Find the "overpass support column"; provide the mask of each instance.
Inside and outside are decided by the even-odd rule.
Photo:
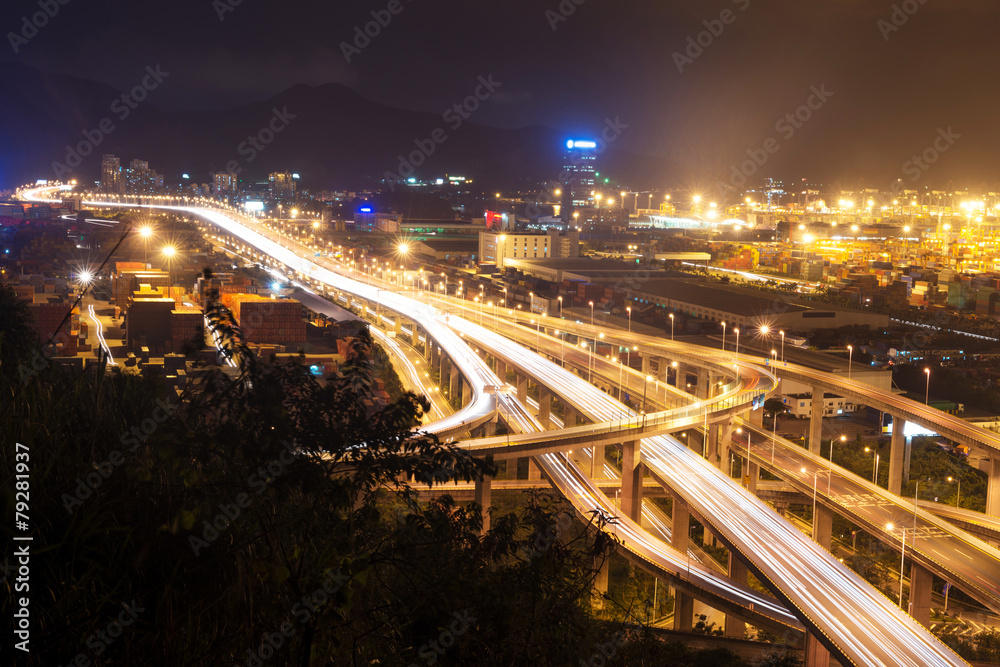
[[[672,499],[672,515],[671,546],[682,554],[687,554],[689,543],[690,511],[675,493]],[[693,625],[694,599],[689,595],[675,589],[674,608],[674,630],[691,632]]]
[[[904,474],[905,443],[905,431],[906,421],[893,414],[889,471],[889,482],[888,488],[889,492],[898,495],[901,493],[902,482]]]
[[[462,405],[463,407],[467,405],[471,402],[472,394],[472,390],[469,384],[463,380],[461,384],[462,386]]]
[[[810,452],[819,455],[821,450],[821,444],[823,428],[823,417],[825,405],[824,390],[814,388],[812,394],[811,415],[810,419],[808,448]]]
[[[500,381],[502,385],[506,385],[506,381],[507,367],[504,361],[498,358],[496,360],[496,374]]]
[[[622,443],[622,470],[621,507],[623,514],[639,524],[642,503],[643,479],[643,469],[640,460],[640,441],[633,440]]]
[[[460,377],[458,367],[453,361],[449,360],[450,373],[449,384],[449,400],[451,400],[458,396],[458,392],[460,391]]]
[[[600,444],[598,445],[592,445],[592,451],[590,475],[592,479],[605,479],[605,451],[606,445]]]
[[[755,463],[748,462],[744,474],[748,476],[749,480],[746,487],[749,492],[754,495],[757,495],[757,489],[759,478],[759,472],[760,466]]]
[[[536,463],[534,457],[528,457],[528,481],[534,481],[541,480],[542,477],[540,469]]]
[[[738,583],[746,585],[748,581],[748,567],[730,551],[729,556],[728,573],[730,578],[734,579]],[[729,638],[743,639],[746,632],[746,623],[738,620],[727,614],[725,621],[725,636]]]
[[[518,373],[516,380],[517,399],[522,403],[526,403],[527,401],[528,378]]]
[[[594,584],[594,607],[598,609],[604,609],[604,604],[603,595],[608,592],[609,583],[610,555],[604,559],[597,572]]]
[[[986,512],[989,516],[1000,517],[1000,456],[996,455],[991,455],[990,460],[988,482]]]
[[[828,651],[815,636],[815,635],[807,631],[805,639],[805,648],[804,663],[805,667],[829,667],[830,661],[830,655]]]
[[[754,410],[749,411],[747,418],[750,423],[763,429],[764,408],[761,407]]]
[[[475,481],[474,501],[481,506],[483,525],[480,534],[488,532],[490,528],[490,515],[489,510],[491,503],[491,486],[492,478],[485,476]]]
[[[720,432],[720,425],[717,423],[711,423],[708,428],[708,440],[707,447],[705,450],[705,455],[708,461],[713,465],[717,465],[718,461],[719,438]]]
[[[708,370],[709,369],[699,368],[698,373],[698,385],[696,394],[698,398],[705,399],[709,398],[710,394],[710,388],[711,376]]]
[[[929,570],[914,562],[911,566],[909,604],[909,612],[911,616],[926,628],[930,628],[930,616],[932,592],[933,576]]]
[[[812,536],[814,541],[829,551],[831,549],[832,533],[833,511],[822,505],[817,504],[815,516],[813,518],[813,529]]]
[[[647,376],[651,374],[651,367],[652,357],[647,354],[641,354],[641,371],[644,376]]]
[[[731,476],[731,444],[734,427],[734,420],[731,418],[721,425],[718,452],[719,458],[717,463],[719,468],[728,476]]]
[[[419,332],[416,323],[411,321],[409,323],[411,330],[410,342],[412,348],[419,350]]]
[[[543,428],[547,430],[552,428],[551,415],[551,393],[544,387],[539,386],[539,403],[538,418]]]
[[[675,382],[674,384],[675,388],[683,390],[686,385],[686,365],[681,362],[672,362],[671,365],[675,375]]]
[[[576,427],[579,413],[576,409],[564,403],[564,427],[567,428]]]

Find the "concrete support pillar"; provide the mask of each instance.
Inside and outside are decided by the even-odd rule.
[[[721,424],[720,435],[718,447],[718,456],[719,454],[718,464],[719,468],[729,476],[731,473],[731,465],[730,461],[731,455],[731,444],[734,427],[734,420],[731,418]]]
[[[652,371],[651,366],[652,357],[647,354],[641,354],[641,371],[644,376],[650,375]]]
[[[810,452],[819,455],[821,450],[821,444],[823,428],[823,422],[822,422],[825,404],[824,393],[823,389],[813,389],[812,398],[808,447]]]
[[[759,478],[759,472],[760,466],[755,463],[748,463],[744,470],[744,475],[749,477],[746,487],[749,492],[756,495]]]
[[[805,648],[804,663],[805,667],[829,667],[830,663],[830,654],[823,644],[811,633],[807,631],[805,639]]]
[[[637,523],[639,523],[641,511],[643,485],[643,470],[640,461],[640,441],[634,440],[622,443],[622,474],[621,497],[621,508],[623,513]]]
[[[690,522],[690,513],[688,507],[675,495],[673,495],[672,508],[671,546],[682,554],[686,554],[688,550],[690,542],[689,532]]]
[[[833,511],[818,503],[817,502],[815,515],[813,519],[813,540],[826,549],[830,551],[832,540],[832,533]]]
[[[605,452],[606,444],[592,445],[592,450],[590,476],[593,479],[605,479]]]
[[[528,377],[518,373],[516,380],[517,399],[522,403],[526,403],[527,399]]]
[[[694,598],[682,592],[675,590],[674,613],[674,621],[673,630],[683,632],[691,632],[693,628],[694,604]]]
[[[579,413],[576,409],[564,404],[564,428],[570,428],[576,426],[577,424]]]
[[[610,556],[603,561],[597,572],[594,584],[594,606],[599,609],[604,609],[604,604],[603,595],[608,593],[610,564]]]
[[[728,572],[730,577],[740,584],[746,585],[748,580],[748,567],[730,551],[729,556]],[[746,630],[746,626],[745,622],[738,620],[727,614],[725,622],[725,636],[729,638],[735,638],[740,639],[744,638]]]
[[[991,455],[988,470],[988,483],[987,494],[986,513],[994,517],[1000,517],[1000,456]]]
[[[504,361],[500,359],[496,359],[496,375],[500,380],[502,385],[506,384],[507,367]]]
[[[901,493],[902,482],[904,474],[905,442],[905,431],[906,421],[900,417],[893,415],[890,458],[889,469],[889,477],[888,490],[892,493],[897,495]]]
[[[911,616],[926,628],[930,628],[930,613],[931,609],[933,576],[931,572],[922,566],[914,562],[911,566],[910,579],[909,612]]]
[[[764,412],[763,407],[757,408],[759,409],[749,411],[747,418],[750,423],[756,426],[763,428],[763,422]]]
[[[446,355],[442,354],[440,350],[438,350],[434,353],[437,355],[437,361],[439,376],[442,386],[448,382],[448,369],[449,361]]]
[[[671,366],[673,370],[675,378],[674,384],[675,388],[684,389],[686,385],[686,364],[680,362],[672,362]],[[673,363],[678,364],[673,367]]]
[[[488,532],[490,528],[490,517],[489,510],[491,503],[491,484],[492,478],[487,476],[476,480],[475,485],[474,498],[475,502],[481,506],[483,523],[482,533]]]
[[[701,399],[706,399],[709,397],[710,385],[710,375],[708,370],[703,368],[698,368],[698,375],[696,396]]]
[[[718,461],[718,455],[720,431],[720,426],[717,422],[709,425],[708,430],[708,440],[706,452],[706,457],[709,462],[714,465],[717,465]]]
[[[539,400],[538,419],[544,429],[548,430],[552,428],[551,415],[551,393],[544,387],[539,387]]]
[[[462,388],[462,405],[463,407],[469,404],[471,400],[473,393],[471,388],[469,384],[463,380],[461,384]]]
[[[533,481],[542,480],[541,470],[535,462],[534,457],[528,457],[528,480]]]
[[[410,340],[411,346],[415,349],[420,349],[419,330],[415,322],[409,322],[409,327],[411,330]]]
[[[449,399],[459,396],[460,388],[460,374],[457,365],[452,362],[449,362],[450,369],[449,386]]]

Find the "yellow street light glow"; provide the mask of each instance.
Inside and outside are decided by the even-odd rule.
[[[152,236],[153,232],[152,228],[148,226],[140,227],[138,231],[140,236],[144,239],[148,239]]]
[[[693,197],[693,201],[695,204],[700,203],[701,199],[701,196],[699,195],[694,195]]]
[[[407,254],[409,250],[409,247],[407,243],[403,242],[398,245],[398,251],[402,254]]]
[[[172,246],[165,246],[162,248],[162,252],[165,256],[170,257],[174,256],[176,253],[176,248]]]

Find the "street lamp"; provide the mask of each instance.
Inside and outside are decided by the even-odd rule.
[[[671,323],[671,340],[673,343],[674,339],[674,314],[672,313],[668,315]]]
[[[749,428],[747,430],[747,458],[746,456],[747,464],[747,476],[751,476],[750,468],[752,464],[751,461],[751,432]],[[735,430],[737,434],[741,434],[743,429],[739,427]]]
[[[847,347],[849,354],[848,378],[850,381],[851,377],[851,368],[853,353],[853,345],[848,345]]]
[[[722,348],[724,352],[726,348],[725,346],[726,326],[727,326],[725,321],[722,321],[721,324],[723,332],[722,343]]]
[[[961,479],[955,478],[949,476],[947,479],[948,482],[957,482],[958,488],[957,487],[956,507],[960,507],[960,497],[961,483]]]
[[[734,332],[736,335],[736,346],[735,350],[736,360],[738,364],[738,358],[739,338],[739,334],[740,332],[738,327],[734,328]]]
[[[628,314],[628,330],[629,336],[631,333],[631,322],[632,308],[627,306],[626,310]]]
[[[560,320],[562,317],[563,297],[558,295],[557,299],[559,306],[559,314]]]
[[[590,300],[589,304],[591,311],[591,320],[590,322],[592,328],[594,324],[594,302]]]
[[[784,356],[783,348],[784,348],[785,337],[785,333],[782,329],[779,332],[781,339],[781,360],[783,365],[785,363]]]
[[[903,602],[903,581],[905,552],[905,527],[901,529],[902,533],[901,538],[901,554],[900,577],[899,600],[899,606],[902,610]],[[886,530],[891,533],[894,529],[894,526],[891,522],[886,525]]]
[[[829,461],[832,468],[832,459],[833,455],[834,443],[837,441],[832,438],[830,448],[830,454]],[[846,435],[840,435],[839,439],[841,443],[845,443],[847,439]]]
[[[925,405],[929,405],[929,389],[930,371],[930,367],[925,367],[924,371],[926,376]]]
[[[873,453],[873,472],[872,483],[877,485],[877,474],[879,459],[879,454],[875,451],[868,447],[865,447],[864,451],[867,453],[869,452]]]

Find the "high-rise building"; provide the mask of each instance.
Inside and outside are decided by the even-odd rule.
[[[597,142],[589,140],[567,140],[563,169],[560,180],[562,187],[562,205],[560,214],[565,222],[567,216],[571,216],[573,207],[580,206],[590,206],[594,203],[595,173],[597,150]]]
[[[150,169],[147,161],[135,159],[131,161],[125,176],[125,191],[129,194],[154,194],[162,191],[164,187],[164,176]]]
[[[276,172],[269,175],[270,192],[271,198],[280,202],[294,202],[296,198],[296,187],[293,175],[288,172]]]
[[[102,159],[101,184],[101,190],[102,192],[119,194],[123,192],[123,181],[120,160],[117,156],[109,154],[105,154]]]
[[[220,172],[213,175],[214,185],[214,193],[217,195],[231,195],[238,193],[238,183],[236,175],[229,172]]]

